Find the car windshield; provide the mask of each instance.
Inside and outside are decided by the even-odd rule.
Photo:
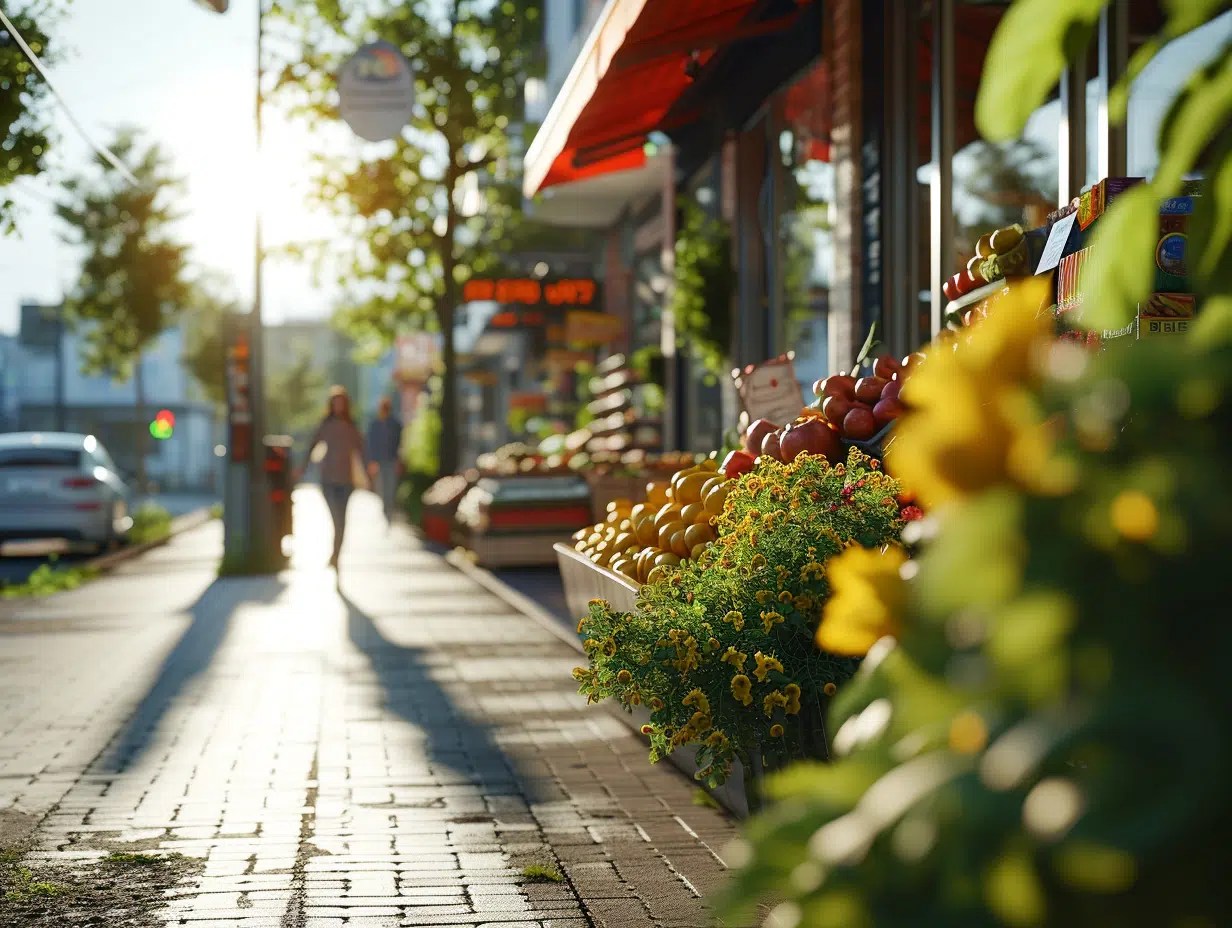
[[[80,452],[73,449],[60,449],[29,447],[0,449],[0,468],[74,468],[79,466]]]

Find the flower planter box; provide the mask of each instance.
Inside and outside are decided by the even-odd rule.
[[[555,549],[570,614],[573,619],[579,620],[588,614],[590,599],[606,599],[614,609],[624,612],[636,611],[637,606],[638,584],[629,578],[595,564],[582,554],[565,544],[556,544]],[[714,798],[730,812],[741,818],[748,816],[748,805],[745,794],[743,768],[737,759],[729,778],[723,785],[710,791]],[[687,747],[669,754],[668,760],[692,779],[698,770],[693,756],[694,752]],[[633,707],[631,722],[637,730],[650,721],[650,711],[644,707]]]

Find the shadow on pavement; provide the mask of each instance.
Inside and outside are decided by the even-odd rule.
[[[525,789],[504,753],[493,739],[490,727],[478,722],[456,707],[447,692],[433,677],[433,667],[424,660],[425,651],[396,644],[385,637],[372,618],[344,594],[340,594],[347,612],[347,634],[352,643],[365,656],[377,678],[383,694],[384,707],[424,733],[424,753],[439,779],[443,766],[481,788],[487,795],[525,795]]]
[[[237,607],[246,604],[265,604],[273,602],[287,586],[279,576],[215,579],[188,610],[191,622],[179,641],[163,662],[154,683],[105,752],[100,765],[107,772],[120,772],[144,754],[152,742],[163,718],[188,683],[208,668],[227,634]]]

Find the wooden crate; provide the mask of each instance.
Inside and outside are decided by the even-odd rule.
[[[570,614],[574,620],[579,620],[589,612],[589,602],[593,599],[606,599],[617,611],[634,612],[637,607],[638,584],[623,575],[597,565],[568,545],[558,543],[555,548]],[[742,818],[749,814],[744,789],[744,775],[741,763],[736,760],[731,775],[723,786],[710,791],[719,802],[731,812]],[[692,778],[699,769],[694,761],[694,750],[687,746],[673,752],[668,759],[675,767]],[[632,722],[638,729],[649,721],[650,713],[645,707],[633,707]]]
[[[601,475],[589,473],[583,473],[591,493],[592,507],[595,522],[600,522],[605,519],[607,503],[624,497],[638,503],[643,499],[648,478],[644,476],[625,476],[610,474]]]

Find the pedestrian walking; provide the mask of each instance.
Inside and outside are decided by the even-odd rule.
[[[365,468],[368,461],[362,435],[352,420],[350,398],[344,386],[333,386],[330,391],[326,415],[314,433],[308,448],[308,460],[316,459],[318,447],[323,447],[323,453],[319,453],[319,462],[321,489],[330,512],[334,530],[332,554],[328,565],[337,569],[345,533],[347,508],[351,494],[357,488],[366,489],[368,484]],[[296,477],[303,472],[302,466]]]
[[[403,472],[401,453],[403,433],[403,423],[392,414],[393,405],[390,397],[383,397],[378,404],[377,417],[369,426],[367,440],[369,470],[383,503],[387,527],[392,527],[395,511],[397,488]]]

